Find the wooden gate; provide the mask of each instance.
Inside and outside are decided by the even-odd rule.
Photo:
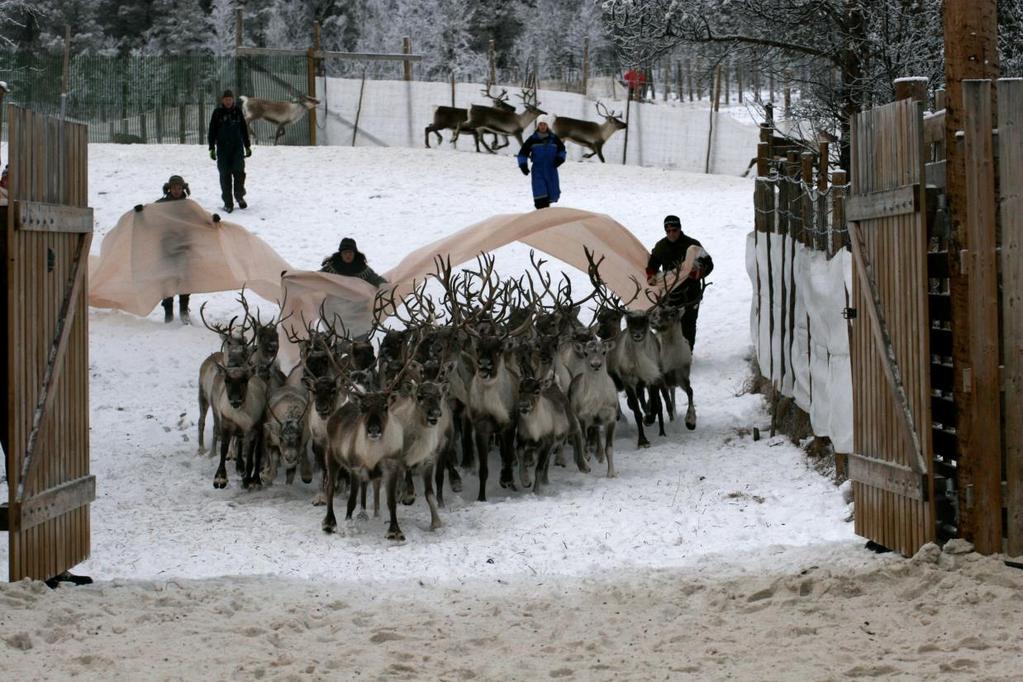
[[[847,207],[853,264],[853,309],[855,315],[851,340],[854,429],[854,453],[849,456],[849,478],[854,482],[855,532],[883,546],[910,555],[935,536],[931,430],[926,201],[924,174],[922,103],[906,99],[856,115],[852,123],[851,193]]]
[[[88,557],[90,550],[89,504],[95,497],[95,477],[89,474],[88,322],[86,296],[88,255],[92,236],[92,210],[87,207],[87,127],[10,106],[8,110],[10,203],[4,235],[2,274],[6,284],[1,311],[5,326],[3,340],[5,421],[0,432],[6,457],[9,502],[0,517],[0,527],[9,531],[9,580],[53,578]]]

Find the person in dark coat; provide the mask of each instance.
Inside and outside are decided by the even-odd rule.
[[[251,156],[251,149],[248,128],[241,109],[235,105],[234,93],[229,89],[224,91],[220,107],[214,110],[209,123],[208,140],[210,158],[217,162],[220,180],[224,211],[233,212],[235,198],[239,208],[244,209],[248,206],[245,200],[245,158]]]
[[[695,343],[696,327],[700,301],[703,291],[703,280],[713,269],[713,262],[709,254],[704,249],[702,254],[696,261],[686,280],[677,284],[669,294],[669,303],[676,306],[687,306],[681,318],[683,335],[689,342],[692,349]],[[703,247],[699,241],[687,235],[683,234],[679,217],[669,214],[664,220],[665,237],[656,243],[648,260],[646,271],[648,283],[653,283],[659,270],[663,269],[666,274],[674,271],[685,259],[690,246]]]
[[[388,282],[368,266],[365,255],[359,251],[355,240],[349,237],[341,239],[338,251],[327,258],[322,263],[321,272],[356,277],[363,279],[372,285],[377,287]]]
[[[567,159],[565,144],[550,129],[551,121],[549,115],[541,115],[537,120],[536,131],[527,139],[518,153],[517,160],[520,169],[524,175],[530,175],[530,170],[527,166],[527,161],[532,159],[532,186],[535,209],[548,208],[551,203],[556,203],[560,196],[560,186],[557,168]]]
[[[181,175],[172,175],[163,186],[163,195],[155,203],[183,200],[190,196],[190,188]],[[179,294],[179,313],[181,322],[186,325],[190,324],[189,311],[189,304],[190,294]],[[162,300],[161,304],[165,311],[165,323],[170,323],[174,320],[173,311],[174,296],[170,296]],[[135,212],[143,211],[143,206],[139,204],[134,207]]]

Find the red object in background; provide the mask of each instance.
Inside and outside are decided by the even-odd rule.
[[[646,76],[641,70],[631,69],[624,74],[624,79],[628,86],[630,92],[641,92],[646,82]]]

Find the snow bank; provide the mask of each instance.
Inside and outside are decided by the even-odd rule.
[[[754,286],[750,315],[751,336],[761,373],[771,379],[782,395],[793,398],[798,406],[809,414],[814,435],[830,437],[837,452],[852,452],[852,396],[848,322],[841,315],[851,295],[851,259],[847,251],[841,251],[829,260],[825,253],[810,249],[786,235],[751,232],[747,238],[746,263],[747,273]]]
[[[323,128],[318,134],[318,144],[352,146],[356,118],[359,124],[354,146],[423,147],[425,127],[432,122],[434,109],[439,105],[452,106],[452,89],[449,83],[409,81],[366,80],[364,86],[359,79],[321,78],[316,86],[322,95],[317,120]],[[714,114],[705,108],[673,103],[632,102],[630,106],[627,164],[704,172],[710,143],[710,173],[740,175],[745,172],[756,152],[759,130],[757,126],[739,121],[725,112]],[[600,122],[593,100],[580,94],[549,90],[538,90],[539,107],[550,114]],[[455,85],[454,106],[467,108],[472,104],[490,104],[481,93],[481,84],[460,83]],[[619,131],[606,143],[603,152],[608,164],[621,164],[625,138],[624,131]],[[520,89],[513,86],[496,86],[492,92],[508,89],[511,103],[522,105],[514,96]],[[438,145],[436,137],[431,135],[430,145],[449,149],[450,131],[443,131],[444,142]],[[624,114],[626,106],[624,101],[605,100],[607,106]],[[569,142],[570,158],[579,159],[586,150]],[[474,150],[471,136],[462,136],[458,146],[464,150]],[[518,150],[518,143],[514,139],[502,154],[515,154]],[[714,120],[713,136],[710,131],[712,116]]]

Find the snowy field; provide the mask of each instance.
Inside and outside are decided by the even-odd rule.
[[[215,347],[215,337],[201,326],[163,325],[161,308],[144,320],[106,309],[90,313],[92,457],[99,493],[92,507],[93,556],[74,571],[97,579],[96,587],[50,592],[38,584],[0,585],[0,679],[354,679],[680,678],[833,679],[846,676],[959,673],[1007,680],[1022,650],[1019,629],[977,625],[1011,620],[1020,609],[1023,581],[1000,563],[970,555],[912,563],[867,552],[854,534],[843,492],[809,466],[802,452],[781,437],[753,442],[750,429],[770,423],[761,397],[747,394],[750,286],[744,262],[753,188],[750,180],[593,163],[563,165],[561,205],[608,213],[651,246],[662,234],[663,214],[675,212],[715,258],[715,269],[701,313],[692,375],[700,424],[692,433],[676,422],[649,449],[637,450],[632,425],[618,429],[615,479],[558,468],[545,495],[504,492],[492,475],[486,504],[475,502],[477,478],[466,471],[461,495],[447,492],[442,529],[431,533],[425,502],[398,509],[407,542],[386,541],[384,518],[341,525],[336,536],[320,532],[323,508],[310,505],[314,487],[298,483],[245,492],[232,469],[227,490],[213,489],[214,460],[196,454],[197,376],[200,361]],[[377,271],[387,270],[412,249],[493,214],[531,210],[528,182],[508,158],[418,150],[256,147],[248,165],[249,208],[229,217],[261,236],[296,268],[316,268],[344,236],[355,237]],[[183,173],[197,201],[212,211],[219,205],[215,167],[201,147],[90,145],[90,203],[96,210],[95,254],[103,236],[133,204],[154,200],[170,173]],[[232,293],[192,296],[193,318],[204,300],[212,317],[223,321],[238,311]],[[526,250],[511,246],[496,254],[501,272],[518,275],[528,261]],[[0,544],[0,566],[6,571],[6,544]]]

